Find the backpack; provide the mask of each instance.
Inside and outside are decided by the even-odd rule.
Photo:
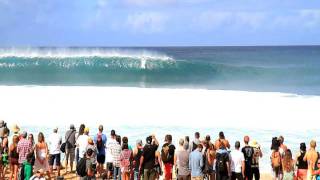
[[[97,139],[96,146],[97,144],[97,149],[100,150],[103,148],[102,135],[103,134],[97,134]]]
[[[161,158],[164,164],[165,163],[169,163],[173,161],[174,154],[175,148],[172,144],[169,144],[167,143],[163,145],[161,152]]]
[[[277,151],[278,152],[273,152],[271,158],[272,167],[275,168],[277,168],[281,166],[281,157],[279,152]]]
[[[83,177],[87,175],[86,168],[86,160],[85,158],[81,158],[79,162],[76,167],[77,174],[81,177]]]
[[[218,153],[216,157],[216,168],[218,171],[219,172],[227,172],[227,164],[226,162],[228,161],[227,156],[228,158],[228,154],[226,153]]]

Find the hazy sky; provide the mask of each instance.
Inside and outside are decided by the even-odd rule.
[[[283,45],[306,44],[320,44],[320,0],[0,0],[0,46],[133,46],[200,45]]]

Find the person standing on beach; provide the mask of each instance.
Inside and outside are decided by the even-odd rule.
[[[220,149],[223,144],[224,148],[229,149],[230,149],[230,145],[229,142],[225,137],[224,132],[220,131],[222,132],[219,132],[219,137],[215,142],[215,149]]]
[[[127,143],[124,143],[122,146],[122,150],[120,156],[120,165],[122,176],[122,180],[130,180],[130,165],[132,161],[132,152],[133,151],[129,150],[129,147]]]
[[[285,153],[287,149],[287,147],[284,143],[284,137],[283,136],[279,136],[278,139],[280,144],[279,151],[280,153],[282,158],[283,158]]]
[[[231,151],[230,156],[232,176],[231,174],[231,180],[243,180],[243,178],[245,175],[245,161],[243,153],[240,150],[240,143],[241,142],[237,141],[235,143],[235,150]]]
[[[49,151],[49,158],[50,174],[54,173],[53,172],[53,167],[54,163],[56,164],[58,176],[60,176],[60,168],[61,160],[60,147],[62,142],[62,138],[58,133],[58,128],[56,128],[53,130],[53,134],[50,135],[48,139]]]
[[[316,148],[316,142],[315,140],[311,140],[310,144],[310,148],[306,153],[303,159],[305,161],[307,161],[308,165],[307,180],[313,180],[315,179],[315,175],[313,175],[313,172],[317,162],[318,158],[318,154],[315,148]]]
[[[161,156],[162,161],[164,164],[164,172],[165,180],[171,180],[172,178],[172,172],[174,164],[175,164],[174,159],[175,147],[172,143],[172,136],[169,134],[165,136],[165,142],[163,146],[162,145]]]
[[[188,151],[189,147],[189,143],[184,141],[183,139],[180,139],[179,144],[181,146],[176,153],[176,160],[177,168],[178,174],[177,172],[178,180],[188,180],[191,178],[190,175],[189,160],[190,152]]]
[[[203,174],[202,169],[204,165],[203,157],[202,152],[203,147],[202,144],[198,144],[197,149],[196,149],[190,153],[189,160],[189,167],[191,171],[191,179],[194,180],[203,180]]]
[[[81,124],[77,133],[76,134],[76,142],[80,136],[84,134],[85,125],[83,124]],[[76,144],[76,163],[78,163],[80,158],[79,156],[80,152],[79,153],[79,148]]]
[[[18,159],[19,161],[19,155],[17,151],[17,147],[19,140],[19,138],[16,134],[13,138],[12,143],[9,148],[9,161],[11,174],[10,175],[10,179],[18,180],[18,168],[19,164]]]
[[[220,149],[217,150],[216,157],[216,179],[219,180],[228,180],[231,175],[230,169],[229,158],[229,154],[225,146],[225,143],[221,143],[220,145]]]
[[[66,174],[68,171],[68,163],[70,166],[70,172],[73,172],[73,164],[75,156],[76,134],[75,126],[72,124],[71,123],[70,128],[65,134],[65,141],[66,145],[65,154],[66,164],[65,169],[66,167]]]
[[[139,138],[136,142],[136,146],[133,150],[133,167],[134,175],[133,173],[134,178],[132,179],[136,180],[140,179],[141,173],[140,175],[141,171],[139,171],[140,161],[140,159],[142,155],[143,151],[142,140],[140,139]]]
[[[305,180],[307,178],[308,164],[307,162],[303,160],[304,157],[306,153],[306,145],[303,141],[303,143],[300,143],[300,150],[296,156],[297,175],[297,179],[300,180]]]
[[[28,154],[29,153],[31,152],[32,148],[31,142],[25,138],[27,138],[27,132],[23,132],[21,138],[18,143],[17,147],[17,151],[19,155],[19,160],[18,158],[19,165],[22,165],[24,161],[25,161]]]
[[[251,168],[252,162],[254,151],[253,147],[249,146],[249,136],[245,136],[244,139],[245,146],[242,149],[242,153],[244,154],[245,162],[245,174],[244,179],[247,180],[252,180],[253,176],[252,171],[252,166]]]
[[[253,151],[254,149],[253,155],[251,167],[253,176],[256,179],[254,180],[259,180],[260,178],[259,161],[260,157],[261,159],[263,155],[261,150],[260,146],[256,140],[252,140],[250,146],[253,147]]]
[[[50,180],[49,164],[48,163],[48,147],[46,141],[45,143],[45,138],[42,132],[41,131],[38,135],[38,143],[36,145],[36,159],[34,167],[35,172],[36,171],[40,169],[43,169],[47,173]]]
[[[272,140],[271,149],[272,151],[270,159],[271,161],[271,165],[273,172],[273,176],[275,180],[281,180],[282,178],[282,169],[281,171],[282,165],[282,160],[281,155],[279,151],[279,147],[280,145],[279,141],[277,137],[273,137]]]
[[[106,152],[106,159],[107,175],[109,179],[110,179],[113,172],[114,167],[113,166],[113,158],[111,154],[111,147],[115,146],[117,143],[116,138],[116,134],[115,130],[111,130],[110,137],[108,141],[107,142],[106,149],[107,147]]]
[[[107,147],[108,148],[109,148],[113,161],[113,172],[114,180],[120,179],[121,180],[121,175],[120,162],[121,148],[121,138],[118,134],[116,137],[116,142]]]
[[[158,148],[159,144],[155,136],[153,134],[152,136],[148,136],[146,139],[146,145],[144,146],[142,156],[141,156],[139,169],[142,170],[143,168],[144,176],[143,180],[155,180],[156,173],[154,169],[155,165],[156,152]]]
[[[287,149],[284,154],[283,161],[282,160],[283,174],[283,180],[294,180],[294,160],[292,158],[292,154],[290,149]]]
[[[105,162],[105,156],[106,152],[105,151],[107,139],[106,135],[103,132],[103,127],[101,124],[98,128],[99,132],[94,136],[94,141],[98,151],[97,158],[97,171],[99,174],[100,176],[103,172],[103,166]]]
[[[86,152],[86,148],[88,144],[89,136],[89,129],[87,126],[84,130],[84,133],[78,137],[78,138],[76,142],[77,146],[79,149],[79,158],[83,158]]]
[[[195,132],[194,136],[194,140],[190,143],[189,149],[190,147],[190,152],[195,151],[193,150],[197,149],[198,143],[199,145],[201,143],[200,138],[200,133],[199,132]]]

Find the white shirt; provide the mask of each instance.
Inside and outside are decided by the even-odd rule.
[[[88,142],[89,136],[84,134],[82,135],[80,135],[77,140],[76,143],[78,145],[79,149],[79,157],[82,158],[83,158],[85,153],[86,153],[86,148],[88,144]]]
[[[230,153],[231,163],[231,168],[232,172],[239,173],[241,173],[242,162],[244,162],[244,156],[242,152],[239,151],[241,150],[234,150]]]
[[[54,133],[50,135],[48,139],[49,153],[50,154],[54,155],[55,154],[59,154],[60,152],[60,146],[62,141],[62,137],[58,134],[56,133]]]
[[[111,148],[109,147],[111,147],[115,144],[117,144],[117,141],[115,139],[109,138],[108,137],[106,148],[107,148],[106,155],[106,162],[113,162],[113,157],[110,150]]]

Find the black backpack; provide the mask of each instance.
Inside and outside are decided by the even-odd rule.
[[[86,168],[86,160],[85,158],[81,158],[79,162],[76,167],[77,174],[81,177],[83,177],[87,175]]]
[[[216,157],[216,168],[218,172],[227,172],[227,168],[228,154],[226,153],[218,153]]]

